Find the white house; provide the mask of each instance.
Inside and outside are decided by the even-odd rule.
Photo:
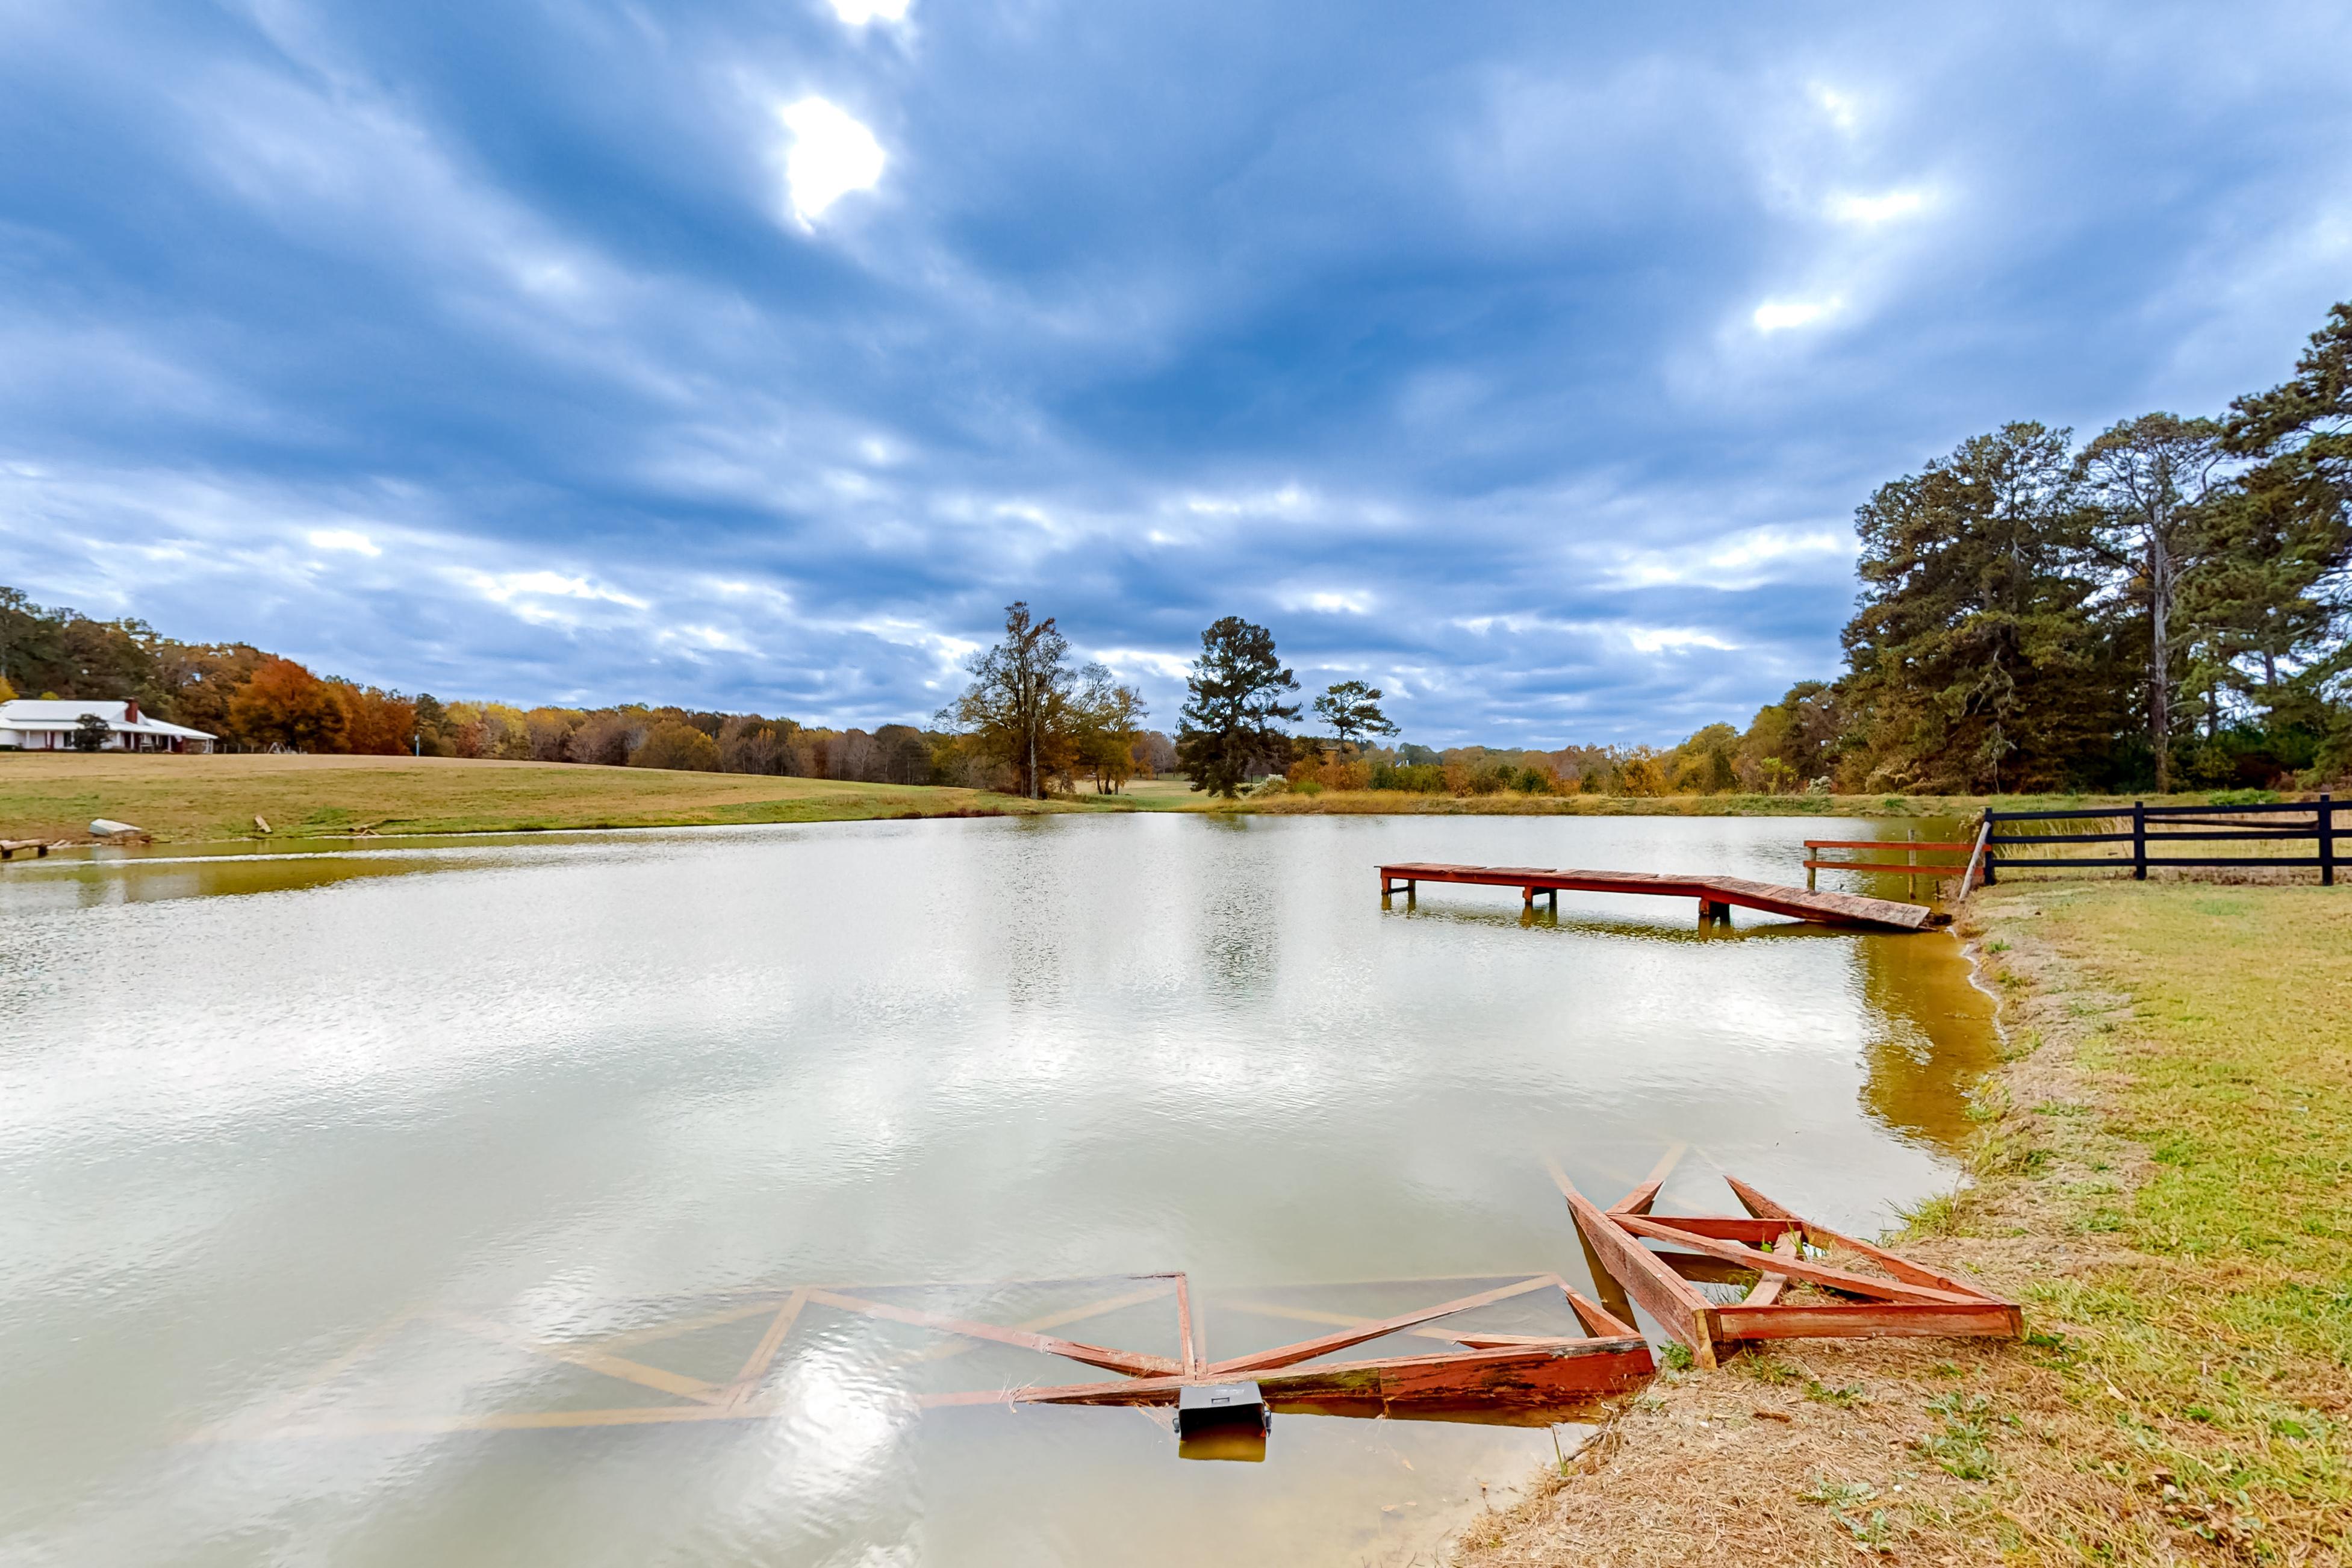
[[[136,701],[106,701],[78,700],[16,700],[0,704],[0,749],[63,751],[73,749],[81,718],[94,714],[107,725],[108,736],[101,749],[112,751],[190,752],[211,752],[215,737],[206,732],[142,716]]]

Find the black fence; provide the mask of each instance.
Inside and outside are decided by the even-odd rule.
[[[2316,801],[2232,805],[2150,805],[2031,812],[1986,812],[1979,837],[1983,883],[1996,882],[1999,871],[2026,868],[2128,868],[2142,880],[2150,867],[2318,868],[2321,883],[2333,886],[2337,860],[2338,813],[2347,808],[2322,794]],[[2179,846],[2228,841],[2293,842],[2306,840],[2315,847],[2312,855],[2178,854]],[[2087,820],[2114,821],[2128,817],[2128,832],[2022,833],[2002,831],[2008,825]],[[2128,845],[2125,855],[2028,858],[2016,851],[2061,845]]]

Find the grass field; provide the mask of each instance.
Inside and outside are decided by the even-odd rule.
[[[1983,1128],[1966,1186],[1919,1209],[1902,1244],[1924,1258],[1964,1269],[2025,1303],[2030,1342],[1807,1342],[1734,1358],[1721,1373],[1667,1373],[1545,1500],[1482,1531],[1465,1554],[1479,1565],[1852,1561],[1856,1555],[1937,1563],[2343,1563],[2352,1525],[2352,889],[2098,880],[2002,886],[1972,898],[1964,917],[2008,1028],[2004,1064],[1979,1088],[1970,1112]]]
[[[1232,811],[1266,815],[1625,815],[1948,818],[1969,815],[1987,803],[1973,797],[1807,795],[1627,797],[1423,795],[1391,791],[1275,795],[1229,803],[1192,790],[1182,777],[1130,781],[1123,793],[1034,803],[977,790],[550,763],[369,756],[32,754],[0,752],[0,838],[76,839],[96,816],[131,823],[165,843],[258,837],[256,816],[270,824],[272,837],[328,838],[358,834],[446,833],[809,821],[994,811]],[[2083,804],[2081,797],[2003,797],[2003,808]]]
[[[269,824],[272,837],[330,837],[365,833],[452,833],[864,819],[914,815],[1117,808],[1090,802],[1043,805],[974,790],[551,763],[370,756],[0,754],[0,838],[85,838],[88,822],[100,816],[133,824],[164,843],[259,837],[256,816]]]

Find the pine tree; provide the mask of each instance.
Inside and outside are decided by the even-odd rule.
[[[1358,679],[1334,684],[1314,701],[1314,711],[1329,726],[1343,747],[1350,746],[1360,738],[1375,734],[1394,735],[1398,727],[1388,719],[1378,704],[1384,693]]]
[[[2087,536],[2072,471],[2067,432],[2019,422],[1970,440],[1919,473],[1883,486],[1857,512],[1864,597],[1843,636],[1850,668],[1838,691],[1850,725],[1846,770],[1862,787],[1958,792],[2058,783],[2078,774],[2112,732],[2117,714],[2100,631],[2090,614],[2091,584],[2083,569]]]
[[[1189,699],[1181,710],[1178,741],[1179,766],[1192,779],[1192,787],[1233,798],[1255,763],[1288,752],[1288,738],[1275,725],[1297,719],[1298,706],[1279,701],[1280,693],[1298,688],[1294,675],[1276,659],[1273,636],[1267,629],[1229,615],[1202,632],[1202,651],[1187,680]]]
[[[2174,734],[2173,704],[2177,655],[2187,639],[2177,617],[2185,586],[2205,571],[2215,558],[2211,524],[2218,468],[2223,458],[2217,423],[2155,412],[2115,426],[2085,446],[2074,469],[2095,517],[2088,537],[2093,554],[2106,570],[2116,600],[2136,605],[2143,616],[2147,728],[2158,794],[2170,793]]]

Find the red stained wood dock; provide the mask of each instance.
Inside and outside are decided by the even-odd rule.
[[[1827,892],[1728,877],[1675,875],[1603,870],[1472,866],[1433,863],[1394,863],[1379,866],[1383,898],[1401,890],[1411,894],[1421,882],[1454,883],[1517,888],[1529,906],[1538,895],[1549,895],[1556,908],[1558,891],[1608,892],[1696,900],[1703,920],[1728,920],[1731,906],[1743,907],[1813,922],[1870,930],[1914,931],[1948,922],[1948,918],[1920,905],[1843,893]]]

